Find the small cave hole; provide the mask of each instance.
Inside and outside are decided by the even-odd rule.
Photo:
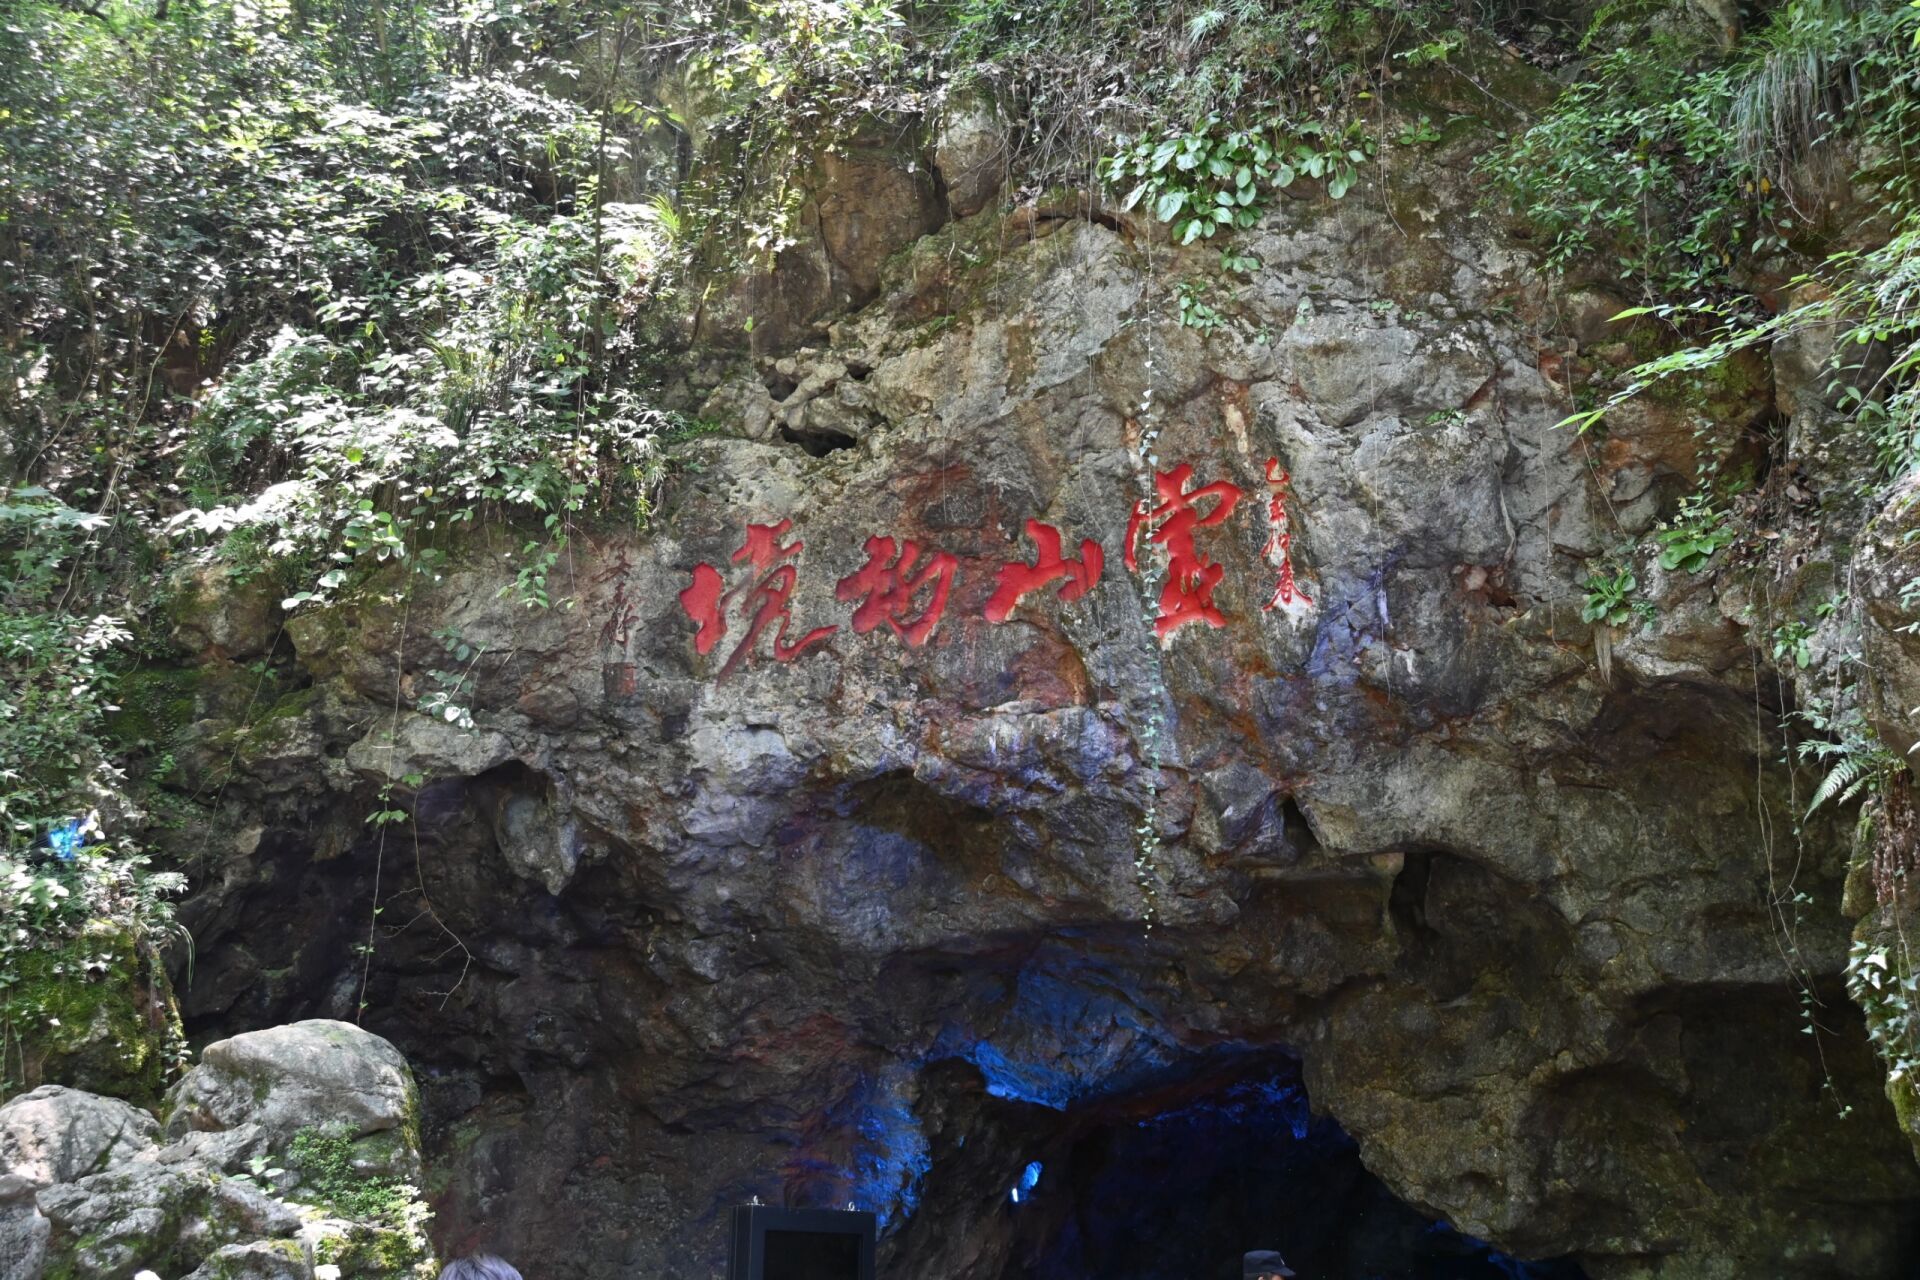
[[[1322,847],[1302,809],[1293,798],[1289,797],[1282,801],[1280,812],[1283,832],[1288,846],[1302,859],[1310,858],[1318,854]]]
[[[1430,932],[1426,914],[1426,899],[1432,871],[1432,857],[1427,851],[1406,851],[1403,863],[1392,884],[1389,897],[1389,910],[1397,926],[1408,935],[1418,935]]]
[[[772,399],[777,403],[785,402],[797,389],[798,383],[795,379],[774,371],[766,374],[763,381]]]
[[[844,433],[830,429],[782,427],[780,433],[781,438],[790,443],[796,444],[811,457],[820,458],[839,450],[852,448],[858,443],[855,438]]]

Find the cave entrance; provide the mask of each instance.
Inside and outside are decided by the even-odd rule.
[[[1271,1060],[1218,1077],[1041,1115],[997,1116],[982,1136],[999,1149],[1005,1189],[998,1212],[1002,1243],[996,1280],[1237,1280],[1243,1251],[1276,1248],[1303,1280],[1585,1280],[1583,1271],[1569,1259],[1531,1261],[1511,1258],[1402,1202],[1361,1163],[1357,1144],[1332,1118],[1312,1116],[1297,1063]]]

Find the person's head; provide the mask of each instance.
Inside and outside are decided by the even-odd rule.
[[[1250,1251],[1243,1255],[1243,1280],[1286,1280],[1297,1274],[1286,1265],[1280,1253],[1268,1250]]]
[[[440,1273],[439,1280],[522,1280],[519,1271],[500,1258],[484,1254],[476,1254],[449,1262]]]

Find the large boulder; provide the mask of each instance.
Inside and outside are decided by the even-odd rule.
[[[346,753],[347,764],[355,770],[386,782],[398,782],[410,774],[426,777],[471,776],[512,759],[513,748],[506,736],[496,731],[465,730],[438,717],[409,712],[394,723],[383,723],[370,731]]]
[[[315,1270],[300,1243],[288,1240],[275,1240],[225,1246],[218,1250],[189,1275],[185,1280],[310,1280]]]
[[[985,209],[1004,187],[1012,156],[1009,128],[993,96],[976,87],[952,94],[943,105],[934,127],[934,162],[943,182],[950,211],[955,218],[967,218]]]
[[[301,1228],[301,1216],[293,1207],[238,1179],[215,1177],[203,1168],[176,1168],[146,1161],[128,1161],[104,1172],[40,1192],[37,1206],[53,1225],[48,1243],[49,1273],[98,1280],[127,1280],[138,1270],[151,1269],[168,1276],[191,1270],[225,1244],[268,1237],[293,1238]]]
[[[186,1074],[168,1095],[167,1137],[178,1140],[197,1130],[223,1131],[256,1124],[277,1148],[306,1130],[324,1130],[340,1134],[355,1143],[356,1163],[371,1171],[410,1177],[418,1173],[418,1099],[405,1059],[389,1042],[352,1024],[328,1020],[311,1020],[231,1037],[207,1047],[198,1066]]]
[[[54,944],[23,951],[13,959],[14,981],[6,995],[13,1037],[8,1051],[28,1085],[59,1084],[148,1103],[157,1099],[163,1089],[172,1047],[179,1042],[179,1016],[170,984],[151,947],[141,944],[125,926],[105,919],[88,922],[78,933]]]
[[[160,1127],[150,1114],[122,1101],[56,1085],[46,1085],[16,1097],[0,1107],[0,1166],[5,1178],[37,1188],[75,1181],[155,1145]]]
[[[317,1266],[332,1265],[353,1276],[395,1278],[431,1273],[431,1256],[422,1229],[426,1214],[410,1181],[420,1170],[414,1083],[400,1054],[384,1040],[344,1023],[309,1022],[216,1042],[175,1089],[169,1127],[127,1103],[57,1086],[41,1087],[0,1107],[0,1280],[126,1280],[142,1270],[194,1280],[312,1280]]]

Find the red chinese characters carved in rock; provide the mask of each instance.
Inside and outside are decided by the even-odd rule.
[[[1070,602],[1082,598],[1097,583],[1103,573],[1104,557],[1100,545],[1089,539],[1080,543],[1081,559],[1075,562],[1062,558],[1062,535],[1057,529],[1034,519],[1025,521],[1025,531],[1039,548],[1039,556],[1033,564],[1014,562],[1005,564],[999,569],[996,590],[985,607],[984,616],[989,623],[1005,623],[1022,596],[1063,578],[1067,579],[1058,590],[1059,600]]]
[[[920,546],[910,539],[899,544],[890,536],[873,536],[866,543],[867,564],[838,582],[835,597],[842,601],[861,600],[852,617],[852,629],[858,634],[868,633],[883,623],[910,646],[923,646],[941,621],[958,568],[958,558],[947,552],[928,552],[924,562],[915,568],[922,555]],[[924,591],[931,594],[916,611],[916,601]]]
[[[1155,499],[1140,499],[1130,516],[1123,559],[1129,570],[1137,571],[1136,547],[1140,530],[1149,529],[1148,539],[1165,547],[1169,557],[1168,576],[1161,592],[1154,632],[1163,639],[1190,622],[1203,621],[1215,628],[1223,627],[1227,619],[1213,603],[1213,593],[1224,575],[1224,566],[1207,559],[1195,546],[1195,531],[1222,523],[1231,515],[1242,495],[1242,489],[1228,481],[1219,481],[1190,491],[1186,488],[1193,475],[1192,465],[1183,463],[1170,472],[1154,474]],[[1211,509],[1202,513],[1201,504],[1211,502]]]
[[[726,613],[737,600],[740,614],[747,620],[747,634],[735,647],[718,674],[721,680],[757,657],[760,637],[772,628],[771,655],[776,662],[787,663],[828,639],[838,627],[816,627],[791,644],[785,640],[791,620],[791,596],[798,578],[795,562],[804,544],[798,540],[783,544],[781,540],[793,524],[789,519],[773,524],[748,524],[746,542],[732,557],[733,564],[748,563],[751,576],[742,584],[726,592],[722,575],[708,563],[695,566],[692,584],[678,596],[688,616],[698,625],[694,646],[701,656],[710,653],[727,632]]]
[[[1290,495],[1290,474],[1279,467],[1278,458],[1269,458],[1264,472],[1271,491],[1268,507],[1269,538],[1263,550],[1278,574],[1273,596],[1263,609],[1270,611],[1277,608],[1290,615],[1312,609],[1313,599],[1297,584],[1291,560],[1292,533],[1287,504]]]

